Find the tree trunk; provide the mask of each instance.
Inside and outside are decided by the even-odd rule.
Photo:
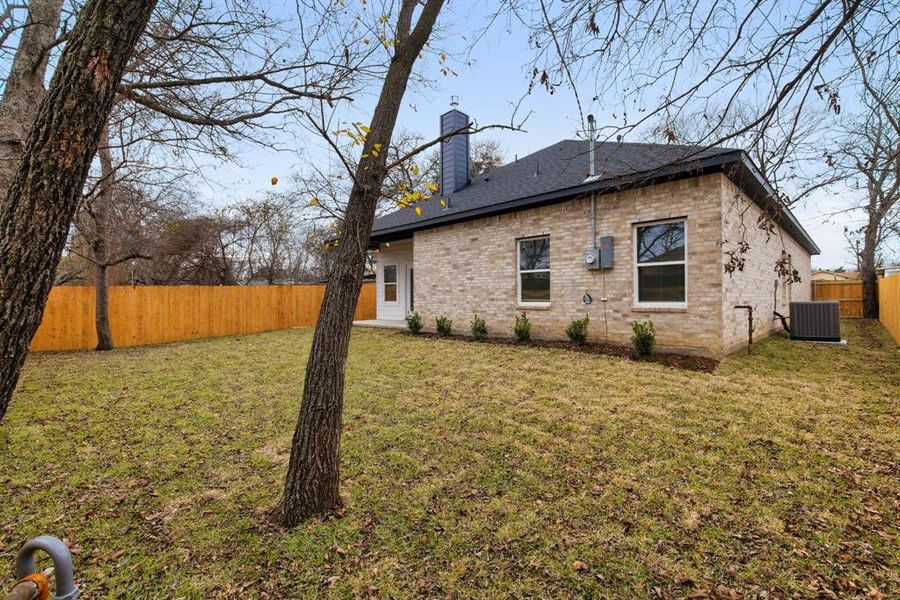
[[[862,287],[863,318],[877,319],[879,315],[879,309],[877,293],[877,242],[880,217],[877,208],[877,194],[870,194],[874,198],[870,201],[871,205],[867,211],[867,222],[864,230],[863,245],[859,253],[859,269]]]
[[[95,350],[102,351],[114,349],[109,317],[109,299],[108,280],[109,258],[107,244],[109,211],[113,200],[115,176],[109,146],[108,126],[104,126],[101,136],[98,152],[101,168],[98,201],[94,214],[94,238],[91,244],[95,266],[95,327],[98,342]]]
[[[27,135],[45,93],[44,83],[51,46],[55,41],[61,17],[62,0],[29,0],[28,5],[29,14],[9,73],[0,107],[0,198],[5,198],[16,172],[22,153]]]
[[[100,351],[112,350],[114,346],[110,325],[109,314],[108,265],[101,263],[96,265],[95,270],[95,324],[98,341],[95,350]]]
[[[89,0],[83,8],[65,48],[27,139],[19,166],[0,211],[0,361],[0,420],[5,414],[31,341],[40,321],[66,239],[102,129],[107,119],[126,64],[155,6],[155,0]]]
[[[344,374],[353,317],[361,286],[366,254],[376,209],[386,174],[385,159],[413,64],[430,36],[444,0],[429,0],[423,9],[414,30],[405,36],[416,2],[405,0],[400,12],[398,32],[401,39],[388,69],[373,116],[341,227],[336,260],[328,280],[307,366],[301,409],[292,442],[291,453],[282,500],[271,517],[285,527],[294,527],[307,518],[330,514],[343,506],[339,491],[339,453],[342,425]],[[382,146],[382,152],[371,153],[376,142]]]

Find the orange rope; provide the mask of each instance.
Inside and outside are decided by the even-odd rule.
[[[29,582],[33,583],[37,588],[38,591],[37,600],[49,600],[51,591],[48,577],[42,573],[35,573],[18,580],[17,585],[22,583]]]

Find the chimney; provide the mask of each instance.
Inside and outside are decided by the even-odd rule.
[[[445,197],[465,187],[469,182],[469,134],[468,132],[458,134],[443,140],[441,144],[441,194]],[[451,110],[440,116],[441,136],[468,127],[470,118],[456,108],[459,104],[458,97],[454,96],[451,99]]]

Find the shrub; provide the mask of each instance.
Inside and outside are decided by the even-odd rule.
[[[516,315],[514,329],[513,329],[516,340],[520,343],[525,343],[531,340],[531,324],[525,312],[520,315]]]
[[[655,335],[652,321],[649,320],[645,322],[638,322],[636,321],[632,323],[633,335],[631,339],[634,353],[639,356],[651,356],[655,345]]]
[[[407,326],[409,330],[412,334],[418,334],[421,330],[423,326],[422,318],[417,311],[412,311],[406,318]]]
[[[476,314],[471,323],[471,332],[473,337],[477,340],[482,341],[486,339],[488,333],[485,320]]]
[[[445,316],[441,315],[442,316],[436,317],[436,328],[438,335],[443,336],[448,336],[451,334],[452,324],[452,320]]]
[[[566,330],[566,334],[570,340],[580,345],[585,343],[587,339],[587,329],[589,322],[589,316],[586,315],[584,318],[577,319],[573,319],[568,326]]]

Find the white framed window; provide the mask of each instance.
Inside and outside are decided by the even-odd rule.
[[[384,302],[389,303],[395,303],[398,301],[397,278],[397,265],[385,265],[383,269],[383,290]]]
[[[635,254],[634,291],[636,305],[640,307],[678,308],[686,307],[687,289],[687,240],[686,219],[682,218],[634,225]]]
[[[518,267],[517,284],[517,300],[519,305],[542,306],[548,306],[550,302],[550,241],[549,236],[543,236],[517,240],[517,263]]]

